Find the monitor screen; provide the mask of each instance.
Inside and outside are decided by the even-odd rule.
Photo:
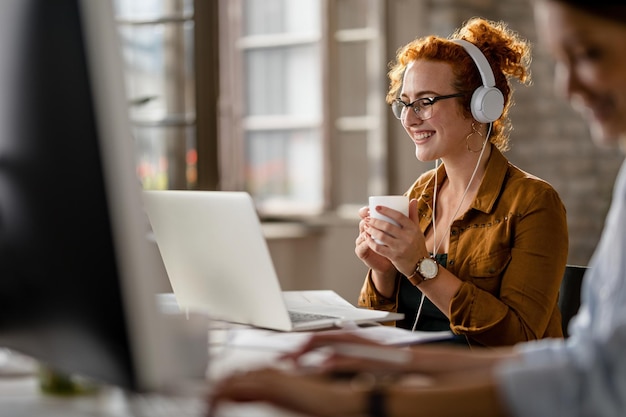
[[[155,289],[164,270],[155,245],[147,240],[148,223],[141,206],[141,187],[134,168],[133,145],[123,84],[123,69],[112,3],[104,0],[1,0],[0,5],[0,190],[0,345],[26,354],[63,372],[80,374],[122,387],[139,390],[156,388],[177,373],[175,353],[166,342],[171,338],[156,306]]]

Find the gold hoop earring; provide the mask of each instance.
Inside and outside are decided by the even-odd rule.
[[[466,136],[466,146],[468,151],[473,153],[477,153],[481,152],[482,148],[482,134],[477,130],[474,122],[472,122],[472,132]],[[481,138],[481,147],[477,150],[473,150],[471,149],[469,141],[470,137],[474,135],[474,134],[478,134]]]

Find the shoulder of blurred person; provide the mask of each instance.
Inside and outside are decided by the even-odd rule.
[[[615,183],[611,204],[600,240],[592,257],[583,281],[580,310],[572,320],[568,341],[544,340],[517,345],[517,349],[522,355],[522,361],[506,362],[496,370],[503,398],[516,416],[560,415],[575,416],[589,415],[600,416],[626,415],[626,360],[623,353],[626,348],[626,164],[624,162]],[[626,140],[626,5],[607,1],[559,0],[532,0],[540,40],[556,61],[555,82],[558,90],[586,120],[594,141],[601,146],[621,146],[623,151]]]

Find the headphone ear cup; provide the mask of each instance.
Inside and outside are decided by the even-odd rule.
[[[471,109],[473,117],[480,123],[491,123],[497,120],[502,114],[504,106],[504,98],[500,90],[494,87],[481,86],[474,91],[471,101]]]

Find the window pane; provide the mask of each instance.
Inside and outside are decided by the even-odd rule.
[[[159,119],[171,114],[193,113],[195,108],[193,88],[193,24],[170,23],[170,24],[131,26],[120,26],[124,57],[126,64],[126,73],[127,91],[133,105],[131,115],[133,119]]]
[[[193,0],[114,0],[114,4],[118,18],[142,20],[149,20],[156,19],[174,14],[189,14],[193,12]]]
[[[320,17],[321,9],[319,0],[245,0],[244,5],[244,36],[275,34],[285,33],[302,34],[318,34],[320,31]]]
[[[322,77],[321,20],[322,2],[318,0],[242,0],[243,11],[241,48],[243,69],[243,106],[245,186],[254,198],[260,211],[266,214],[317,212],[323,208],[323,173],[322,108],[323,92]]]
[[[114,0],[125,66],[126,88],[130,103],[130,115],[138,153],[137,171],[145,189],[180,189],[193,188],[197,184],[195,114],[195,81],[193,51],[194,43],[193,0]]]
[[[287,115],[304,116],[314,119],[319,119],[321,112],[321,70],[318,45],[297,46],[299,47],[277,48],[267,48],[248,51],[245,55],[246,81],[246,112],[248,116],[269,115]]]
[[[191,189],[196,185],[197,179],[197,158],[195,146],[195,130],[194,126],[184,127],[143,126],[134,128],[134,138],[136,142],[138,159],[137,171],[144,189]]]
[[[322,198],[321,192],[323,179],[320,161],[322,156],[320,133],[317,129],[310,130],[272,131],[249,133],[246,139],[246,148],[248,163],[246,167],[246,188],[255,198],[260,207],[273,210],[275,204],[289,204],[317,207],[321,204]]]

